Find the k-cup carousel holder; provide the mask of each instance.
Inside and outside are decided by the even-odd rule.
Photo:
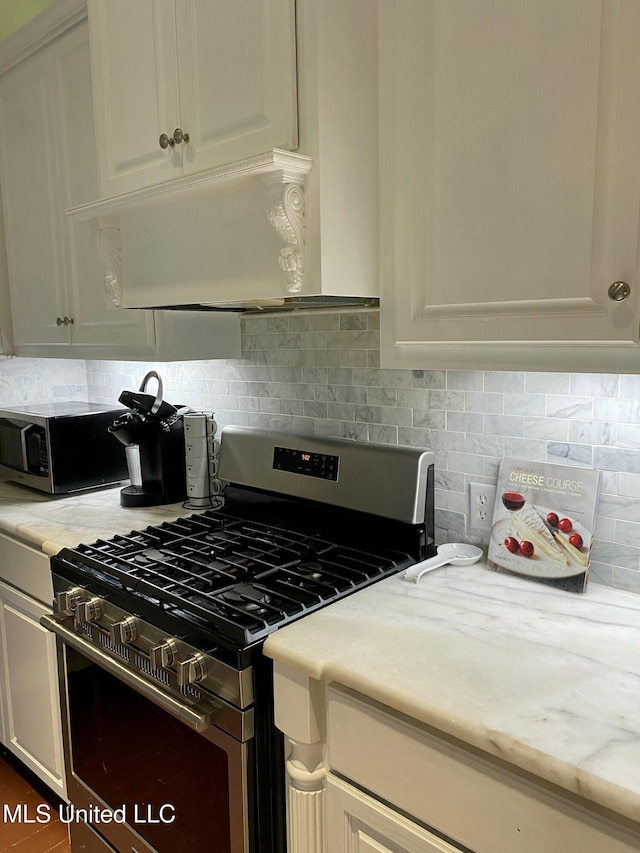
[[[186,488],[187,498],[185,504],[187,508],[201,509],[216,506],[222,491],[222,484],[218,477],[218,461],[220,442],[215,436],[217,431],[217,424],[213,413],[201,412],[193,412],[184,415],[185,464],[186,468]]]

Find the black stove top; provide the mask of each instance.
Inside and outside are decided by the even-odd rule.
[[[280,626],[405,567],[413,560],[406,552],[351,541],[342,534],[294,521],[266,522],[233,510],[219,509],[71,549],[64,549],[55,561],[80,569],[90,589],[92,576],[100,586],[131,597],[133,609],[149,618],[154,612],[165,611],[207,628],[235,645],[246,646],[261,639]]]

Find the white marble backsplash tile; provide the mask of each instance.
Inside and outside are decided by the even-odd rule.
[[[86,362],[75,359],[49,359],[0,357],[0,406],[20,405],[26,403],[77,400],[86,400],[88,391]]]
[[[399,444],[428,444],[436,454],[437,541],[458,540],[487,544],[475,531],[467,532],[467,497],[469,481],[494,482],[501,456],[600,468],[603,476],[591,578],[595,581],[640,593],[640,375],[626,375],[485,371],[400,370],[380,369],[379,318],[377,311],[348,310],[332,312],[316,311],[243,317],[243,358],[231,361],[220,360],[158,364],[50,359],[7,359],[0,361],[0,403],[87,397],[114,405],[122,389],[136,389],[148,369],[156,368],[162,376],[168,400],[215,412],[219,425],[236,424]]]

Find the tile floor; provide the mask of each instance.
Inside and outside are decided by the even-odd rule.
[[[0,853],[59,853],[70,853],[67,827],[58,820],[58,808],[51,794],[49,796],[37,780],[31,781],[28,772],[18,768],[18,764],[7,754],[0,751]],[[15,814],[15,807],[23,803],[28,817],[33,819],[36,814],[36,807],[41,804],[48,805],[49,823],[12,822],[5,817]]]

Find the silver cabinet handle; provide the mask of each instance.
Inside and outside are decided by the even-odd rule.
[[[608,287],[608,295],[610,300],[618,302],[624,301],[631,293],[631,289],[628,283],[623,281],[615,281]]]
[[[173,133],[173,137],[169,137],[166,133],[162,133],[159,138],[159,145],[163,150],[174,146],[183,142],[187,143],[189,140],[189,134],[184,132],[181,128],[176,128]]]

